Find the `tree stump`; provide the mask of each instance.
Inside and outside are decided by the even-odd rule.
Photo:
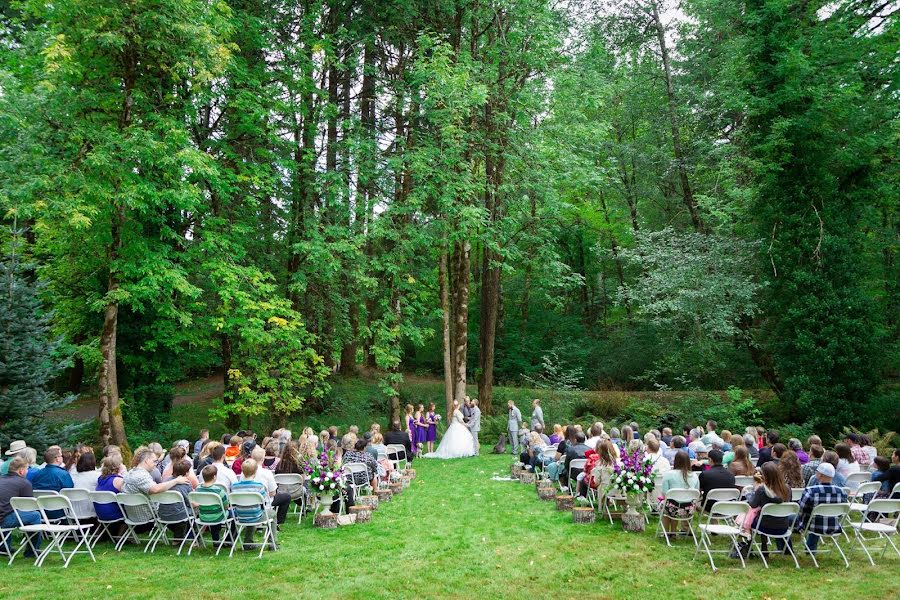
[[[389,489],[376,489],[376,495],[379,503],[384,502],[390,501],[392,498],[392,491]]]
[[[337,519],[338,515],[335,513],[319,513],[315,515],[314,522],[314,527],[329,529],[334,529],[338,527]]]
[[[371,521],[372,507],[367,505],[358,505],[350,506],[350,514],[355,516],[356,523],[366,523]]]
[[[411,484],[412,478],[408,476],[405,475],[401,477],[402,488],[407,489]]]
[[[511,473],[513,477],[518,478],[522,470],[522,466],[521,463],[516,462],[511,465]]]
[[[541,500],[546,500],[551,501],[556,498],[556,490],[552,487],[542,487],[538,489],[538,495]]]
[[[537,489],[544,488],[549,488],[553,489],[555,486],[554,482],[548,479],[544,478],[545,479],[536,479],[535,485]]]
[[[410,479],[415,479],[416,475],[416,470],[411,468],[407,468],[403,470],[403,475],[410,477]]]
[[[574,503],[574,499],[572,495],[556,495],[556,504],[557,510],[562,511],[568,511],[572,510]]]
[[[390,485],[390,490],[393,495],[399,495],[403,490],[404,486],[402,480],[397,482],[392,482]]]
[[[589,506],[587,507],[574,507],[572,510],[573,522],[578,523],[587,524],[595,522],[595,510]]]
[[[366,496],[361,496],[356,499],[357,504],[367,506],[374,510],[378,508],[379,499],[377,495],[368,495]]]
[[[524,484],[533,484],[535,480],[535,473],[527,470],[523,470],[520,474],[520,482]]]

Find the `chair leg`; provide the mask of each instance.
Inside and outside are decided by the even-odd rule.
[[[856,537],[859,542],[871,565],[875,567],[875,563],[865,544],[865,539],[863,535],[856,529]]]
[[[813,562],[815,567],[819,569],[819,564],[815,556],[815,554],[811,549],[808,544],[807,537],[805,534],[803,537],[803,543],[806,550]],[[821,544],[821,539],[820,542]]]

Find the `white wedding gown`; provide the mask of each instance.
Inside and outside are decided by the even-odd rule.
[[[453,414],[452,420],[439,445],[435,452],[427,453],[422,456],[425,458],[430,458],[449,459],[473,456],[475,455],[474,446],[474,439],[469,429],[464,425],[462,412],[457,409]]]

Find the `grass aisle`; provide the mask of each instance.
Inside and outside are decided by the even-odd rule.
[[[804,558],[801,572],[776,556],[768,572],[755,560],[745,572],[729,567],[714,575],[701,557],[692,563],[693,547],[688,541],[671,550],[649,533],[635,535],[622,532],[618,523],[575,526],[569,514],[556,512],[554,503],[539,501],[532,486],[490,480],[494,473],[508,474],[509,457],[486,456],[450,461],[417,461],[418,477],[403,495],[378,509],[369,524],[324,531],[289,521],[281,533],[281,550],[258,561],[247,554],[215,557],[202,550],[189,557],[178,557],[166,547],[149,556],[132,546],[117,555],[107,544],[99,546],[95,565],[78,556],[67,571],[51,556],[41,571],[21,560],[0,580],[0,598],[76,597],[81,598],[258,598],[267,597],[356,598],[626,598],[633,600],[648,598],[795,598],[900,597],[900,559],[889,556],[871,568],[859,551],[852,552],[849,572],[833,555],[825,558],[819,572]]]

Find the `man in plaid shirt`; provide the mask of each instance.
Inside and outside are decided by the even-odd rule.
[[[850,446],[851,452],[855,460],[860,466],[863,471],[871,464],[872,460],[870,456],[866,453],[860,443],[859,437],[857,434],[850,432],[846,438],[847,444]]]
[[[794,527],[795,531],[802,531],[806,524],[814,507],[820,504],[835,504],[847,502],[847,496],[842,488],[833,485],[832,480],[835,474],[835,467],[828,462],[823,462],[817,467],[816,476],[817,481],[812,485],[806,488],[799,502],[800,511]],[[810,526],[807,544],[813,553],[816,550],[821,534],[833,534],[839,532],[838,517],[829,517],[817,516]]]

